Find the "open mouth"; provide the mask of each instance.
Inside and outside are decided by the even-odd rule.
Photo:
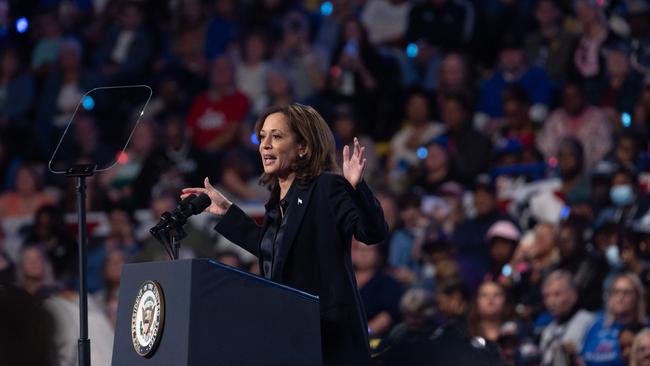
[[[263,160],[264,165],[267,165],[271,164],[275,162],[277,158],[274,155],[264,154],[262,158]]]

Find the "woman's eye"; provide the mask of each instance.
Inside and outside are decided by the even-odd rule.
[[[283,136],[279,135],[273,135],[273,138],[278,139],[279,139]]]

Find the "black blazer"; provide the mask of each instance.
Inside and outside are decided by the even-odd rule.
[[[321,313],[321,336],[324,365],[364,365],[370,362],[370,354],[368,342],[367,322],[351,262],[351,239],[353,234],[358,240],[368,244],[378,243],[387,236],[388,228],[383,216],[382,208],[365,182],[361,181],[355,189],[342,176],[331,173],[323,173],[304,186],[296,186],[297,199],[288,206],[284,235],[275,255],[271,279],[306,292],[319,296]],[[261,227],[238,207],[233,204],[216,226],[216,230],[228,239],[260,258],[260,243],[267,226],[268,209]]]

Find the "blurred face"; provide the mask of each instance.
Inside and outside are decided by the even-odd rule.
[[[31,194],[37,191],[36,179],[33,174],[34,174],[30,169],[26,167],[21,167],[18,171],[16,175],[15,182],[16,191],[20,194]]]
[[[344,38],[346,41],[353,40],[357,40],[357,41],[361,40],[362,31],[361,30],[361,25],[357,22],[352,20],[347,22],[346,23],[344,27]]]
[[[262,60],[264,57],[266,45],[265,44],[263,38],[258,35],[252,35],[247,38],[245,46],[245,51],[248,61],[256,62]]]
[[[495,206],[495,199],[493,195],[483,189],[477,189],[474,194],[474,202],[476,210],[477,215],[480,216],[485,215],[490,213],[494,210]]]
[[[441,64],[440,74],[441,84],[449,88],[454,89],[461,87],[465,81],[465,71],[464,64],[463,60],[460,55],[451,53],[453,54],[446,55]]]
[[[428,152],[427,156],[424,161],[425,166],[428,171],[437,171],[444,168],[448,165],[448,159],[446,151],[438,144],[432,144],[427,148]]]
[[[226,56],[223,56],[216,59],[212,65],[211,76],[211,82],[213,87],[218,90],[223,90],[228,88],[233,85],[233,69],[232,65]]]
[[[129,217],[127,212],[122,210],[112,210],[109,215],[109,220],[111,228],[118,231],[126,228],[130,228],[131,224],[130,223]]]
[[[185,141],[185,131],[184,124],[179,120],[175,118],[168,120],[165,126],[165,136],[166,144],[176,150],[179,150],[183,145]]]
[[[636,307],[637,295],[633,283],[628,279],[624,277],[620,277],[614,282],[610,290],[608,301],[608,308],[615,317],[624,317],[634,313]]]
[[[428,100],[422,96],[417,94],[409,98],[407,105],[407,117],[411,122],[416,123],[422,123],[426,122],[428,118],[429,110]]]
[[[162,197],[153,200],[151,205],[151,209],[154,217],[160,217],[164,212],[168,211],[172,211],[177,204],[170,198],[166,197]]]
[[[269,174],[276,175],[283,178],[291,174],[292,170],[291,166],[298,158],[301,147],[297,142],[295,134],[291,131],[287,117],[281,113],[273,113],[266,118],[259,133],[259,151],[262,159],[263,167],[265,174]]]
[[[549,282],[543,287],[542,291],[544,304],[547,310],[556,318],[560,318],[566,316],[571,311],[577,300],[577,295],[564,278],[557,278]]]
[[[462,106],[459,102],[455,100],[448,99],[443,102],[442,115],[443,120],[449,130],[459,130],[463,125],[465,121],[466,116],[466,112]]]
[[[504,121],[506,125],[510,128],[516,129],[522,126],[526,120],[527,109],[516,101],[514,100],[508,100],[503,104],[504,112]]]
[[[567,113],[572,115],[576,115],[581,113],[584,107],[584,99],[581,91],[574,85],[569,85],[564,89],[563,98],[563,106]]]
[[[130,30],[136,30],[140,26],[141,20],[141,15],[139,10],[134,6],[127,6],[122,14],[121,19],[122,25],[125,29]]]
[[[502,264],[508,263],[512,257],[516,243],[506,239],[497,237],[493,239],[491,245],[490,250],[490,254],[492,259],[495,263]]]
[[[554,25],[558,19],[559,13],[557,9],[552,1],[539,1],[537,6],[535,15],[538,22],[542,27],[545,26]]]
[[[148,122],[146,123],[139,123],[134,132],[131,144],[131,150],[140,155],[145,155],[153,148],[154,144],[154,138],[153,125]]]
[[[289,87],[289,83],[286,77],[280,74],[275,72],[270,72],[267,78],[267,88],[271,96],[281,96],[288,95],[290,91]]]
[[[641,336],[638,340],[638,346],[635,352],[635,357],[637,361],[637,365],[642,366],[650,366],[650,336]]]
[[[623,52],[617,50],[607,52],[606,58],[606,62],[608,73],[613,77],[624,77],[627,75],[629,68],[628,56]]]
[[[79,55],[78,51],[75,47],[68,45],[63,45],[60,50],[59,58],[59,62],[61,67],[63,71],[73,71],[79,68]]]
[[[578,248],[577,247],[578,243],[576,241],[574,233],[572,228],[564,226],[559,230],[558,235],[557,241],[560,254],[563,258],[569,258],[573,256],[577,252]]]
[[[184,0],[182,4],[182,8],[183,16],[188,22],[193,23],[197,21],[201,18],[202,13],[201,5],[199,0]]]
[[[597,21],[597,14],[595,6],[588,4],[587,1],[578,1],[575,7],[576,14],[580,22],[583,26],[591,24]]]
[[[492,318],[501,316],[505,305],[505,295],[501,287],[494,283],[489,282],[482,285],[479,290],[477,296],[477,300],[478,312],[481,317]]]
[[[500,60],[502,68],[507,72],[514,73],[518,72],[523,66],[524,62],[524,54],[523,50],[519,49],[504,49],[500,55]]]
[[[355,126],[354,121],[347,117],[343,117],[337,119],[334,124],[334,132],[340,139],[344,141],[348,141],[352,140],[354,136]]]
[[[636,158],[636,144],[634,140],[630,138],[622,138],[619,142],[617,146],[615,151],[616,157],[620,162],[632,164]]]
[[[376,269],[379,264],[379,255],[377,247],[373,245],[366,245],[354,239],[352,242],[352,248],[351,255],[352,263],[357,270],[363,270]]]
[[[44,259],[40,251],[36,248],[30,248],[23,251],[22,263],[22,267],[24,274],[25,278],[33,280],[37,280],[42,279],[45,275]]]
[[[565,177],[571,177],[578,172],[579,164],[578,158],[576,153],[574,149],[568,145],[565,144],[560,146],[557,157],[560,176]]]
[[[120,279],[123,266],[125,262],[125,256],[122,251],[114,250],[109,253],[106,259],[105,270],[104,274],[106,281],[116,285],[119,284]]]
[[[621,351],[621,357],[625,363],[625,364],[629,364],[631,355],[631,350],[633,342],[635,335],[630,329],[624,329],[619,334],[619,347]]]

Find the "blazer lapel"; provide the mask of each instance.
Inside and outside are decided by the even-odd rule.
[[[285,218],[285,225],[282,240],[275,256],[273,266],[271,279],[276,280],[280,280],[286,260],[297,233],[305,214],[316,180],[314,179],[308,186],[302,187],[299,185],[296,186],[297,191],[295,196],[289,204],[287,211],[287,215]]]

